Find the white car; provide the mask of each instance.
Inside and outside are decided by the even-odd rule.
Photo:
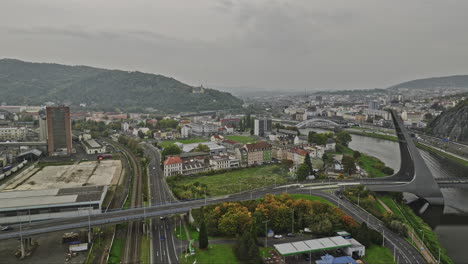
[[[278,235],[274,235],[275,240],[276,239],[279,239],[283,237],[282,235],[276,234]]]

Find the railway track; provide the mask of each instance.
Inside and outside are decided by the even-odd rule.
[[[131,164],[132,172],[133,182],[131,186],[131,191],[130,196],[126,198],[130,200],[130,208],[139,207],[143,206],[143,179],[142,174],[141,167],[139,163],[139,159],[126,147],[120,144],[115,143],[123,152],[127,157]],[[139,263],[140,249],[141,245],[142,229],[142,223],[144,222],[138,221],[128,222],[127,232],[124,250],[123,254],[122,263],[126,263],[128,264],[135,263]]]

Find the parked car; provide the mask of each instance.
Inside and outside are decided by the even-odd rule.
[[[161,220],[165,220],[167,218],[165,216],[161,216],[160,219]]]
[[[282,235],[278,234],[276,235],[274,235],[275,240],[276,239],[279,239],[283,237]]]
[[[288,232],[287,237],[295,237],[295,234],[293,233],[289,233]]]

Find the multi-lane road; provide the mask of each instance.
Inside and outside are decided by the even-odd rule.
[[[151,263],[180,263],[179,259],[181,250],[185,246],[183,241],[180,240],[175,237],[174,232],[175,226],[181,226],[181,218],[162,217],[152,219],[150,224],[151,234]],[[148,169],[149,183],[150,189],[149,196],[151,204],[157,204],[172,203],[176,201],[169,189],[164,179],[163,173],[160,167],[160,154],[157,148],[156,148],[149,143],[145,143],[145,152],[147,157],[149,157]]]

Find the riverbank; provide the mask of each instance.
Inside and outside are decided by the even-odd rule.
[[[433,153],[457,163],[464,166],[468,166],[468,160],[463,159],[454,155],[450,153],[439,150],[438,149],[419,142],[415,142],[415,145],[419,148]],[[367,137],[375,138],[384,140],[388,140],[394,142],[398,142],[398,138],[396,136],[392,136],[379,133],[362,132],[354,130],[347,130],[350,134],[359,135]]]

